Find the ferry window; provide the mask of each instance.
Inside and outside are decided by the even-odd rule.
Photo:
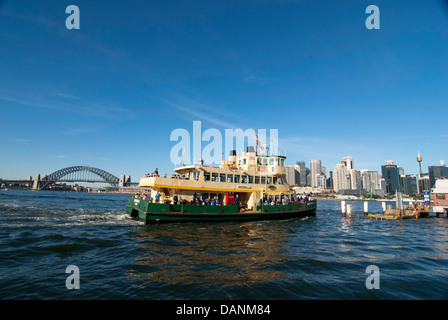
[[[268,164],[267,158],[263,158],[263,165],[267,165],[267,162]]]
[[[240,175],[235,175],[234,183],[235,182],[236,183],[240,183]]]
[[[284,166],[285,160],[286,159],[281,159],[280,165],[283,166]]]
[[[274,160],[275,159],[271,158],[269,160],[269,165],[274,165]]]
[[[266,177],[261,177],[261,184],[265,184],[266,182]]]
[[[258,157],[257,160],[257,165],[262,165],[262,158]]]
[[[435,194],[436,198],[436,200],[446,200],[446,195],[444,194]]]
[[[259,176],[255,176],[255,184],[259,184],[260,182],[260,177]]]
[[[253,176],[248,176],[248,183],[252,184],[253,182]]]
[[[273,184],[277,184],[277,177],[273,177]]]
[[[241,160],[239,160],[238,163],[238,165],[241,165]]]
[[[243,159],[243,164],[246,165],[246,158]]]
[[[267,177],[267,184],[271,184],[271,180],[272,181],[271,177]]]
[[[210,181],[210,173],[208,172],[204,172],[204,181]]]
[[[207,193],[202,193],[202,200],[205,200],[209,198],[209,194]]]
[[[221,174],[223,173],[219,174],[219,181],[221,182],[225,182],[226,180],[226,174]]]
[[[228,174],[227,177],[227,181],[228,183],[232,183],[233,181],[233,175],[232,174]]]
[[[283,181],[284,180],[280,177],[279,179],[278,177],[278,184],[284,184]]]
[[[275,172],[275,167],[271,167],[271,172]]]
[[[212,181],[218,181],[218,173],[212,173]]]
[[[195,171],[193,174],[193,180],[199,180],[200,175],[200,171]]]
[[[247,183],[247,176],[245,175],[243,175],[241,179],[242,184],[243,183]]]

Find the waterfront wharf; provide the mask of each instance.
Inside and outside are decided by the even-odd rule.
[[[351,218],[355,216],[358,217],[368,218],[372,219],[389,220],[414,219],[431,217],[430,213],[434,212],[433,208],[433,207],[428,205],[413,203],[415,204],[402,205],[397,209],[392,208],[392,205],[386,205],[385,201],[382,204],[382,211],[379,213],[374,213],[376,212],[369,213],[368,208],[368,202],[364,202],[364,211],[362,216],[358,214],[353,215],[352,204],[346,204],[344,200],[341,203],[341,209],[342,217],[346,217]],[[435,212],[436,213],[435,217],[440,218],[444,218],[446,213],[440,212]]]

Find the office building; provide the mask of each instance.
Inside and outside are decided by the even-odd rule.
[[[435,181],[438,179],[448,179],[448,167],[446,167],[445,163],[442,159],[440,166],[429,166],[428,169],[429,178],[430,188],[433,188],[435,185]]]
[[[354,169],[354,167],[353,158],[351,156],[347,156],[342,159],[341,164],[345,165],[347,168],[348,169]]]
[[[382,177],[385,179],[386,183],[386,192],[390,194],[394,194],[398,191],[397,190],[401,191],[400,172],[404,172],[404,170],[396,165],[395,165],[393,161],[389,160],[387,160],[385,165],[382,165]]]
[[[430,191],[431,189],[430,181],[428,173],[425,173],[420,177],[418,179],[419,194],[423,194],[425,190],[426,191]]]
[[[361,189],[366,190],[367,194],[372,194],[376,195],[383,196],[386,194],[386,182],[382,177],[377,171],[361,170]]]
[[[335,192],[339,192],[339,190],[347,189],[351,189],[351,181],[349,171],[347,167],[344,164],[340,163],[334,167],[332,175],[333,184],[333,188]]]
[[[299,174],[300,176],[299,180],[299,184],[300,186],[304,186],[307,184],[306,181],[307,173],[307,169],[304,161],[298,161],[297,160],[296,165],[298,168]]]
[[[310,163],[311,184],[312,187],[318,187],[318,179],[317,175],[320,175],[322,171],[321,170],[321,160],[311,160]]]
[[[405,194],[409,195],[410,196],[416,195],[418,193],[417,186],[418,176],[416,175],[401,175],[400,177],[401,181],[402,189],[401,191]]]
[[[298,186],[300,183],[300,173],[297,169],[297,166],[293,165],[289,166],[287,166],[285,167],[287,183],[291,186]]]
[[[317,174],[316,177],[317,187],[320,188],[326,189],[327,187],[327,180],[325,175],[321,174]]]
[[[310,184],[307,184],[307,174],[308,174],[306,166],[304,161],[297,161],[295,165],[287,166],[285,167],[287,178],[288,184],[294,186],[305,186]]]

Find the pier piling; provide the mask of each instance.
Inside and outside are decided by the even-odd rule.
[[[347,217],[350,217],[351,219],[352,215],[352,204],[347,204]]]
[[[365,218],[368,214],[368,203],[366,200],[364,203],[364,216]]]
[[[345,217],[346,215],[346,205],[345,201],[341,201],[341,207],[342,217]]]

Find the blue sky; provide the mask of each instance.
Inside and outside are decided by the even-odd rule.
[[[448,97],[448,6],[442,0],[398,1],[363,0],[341,1],[230,1],[85,1],[81,0],[61,1],[0,1],[0,178],[25,178],[36,173],[47,174],[71,165],[86,165],[101,168],[116,175],[130,174],[133,180],[157,167],[161,173],[171,173],[170,150],[176,144],[169,139],[175,128],[184,128],[191,132],[194,120],[201,120],[203,129],[216,128],[223,132],[227,128],[279,129],[279,149],[286,150],[287,164],[319,158],[328,171],[345,156],[353,156],[356,169],[380,170],[386,160],[393,160],[408,173],[417,173],[416,152],[421,151],[425,173],[428,165],[438,165],[441,159],[448,161],[446,120]],[[373,4],[380,8],[380,30],[369,30],[365,27],[366,7]],[[65,8],[72,3],[80,8],[80,30],[67,30]]]

